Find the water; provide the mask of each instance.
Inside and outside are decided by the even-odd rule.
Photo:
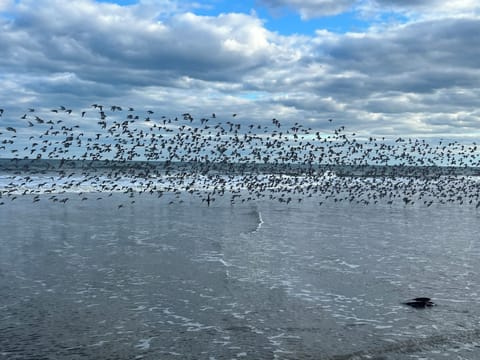
[[[480,282],[476,272],[480,264],[479,213],[475,206],[455,203],[424,205],[420,203],[406,206],[401,202],[368,204],[324,200],[320,207],[315,197],[287,203],[265,199],[231,203],[228,197],[218,197],[209,207],[199,198],[185,194],[139,195],[88,193],[88,201],[70,194],[66,203],[48,201],[49,193],[11,197],[3,196],[0,216],[0,359],[412,359],[480,359],[480,326],[478,322]],[[430,296],[439,305],[430,309],[418,310],[402,305],[403,301],[419,296]]]

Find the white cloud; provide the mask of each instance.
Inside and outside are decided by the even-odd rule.
[[[12,9],[14,4],[14,0],[0,0],[0,12],[7,11],[11,10]]]
[[[45,1],[22,2],[18,8],[16,21],[8,26],[2,41],[10,46],[3,50],[4,65],[14,69],[20,63],[33,70],[76,71],[78,76],[91,80],[142,83],[149,82],[166,83],[178,76],[189,76],[198,78],[227,80],[232,77],[238,77],[238,72],[243,72],[261,65],[277,50],[269,38],[269,34],[258,18],[243,14],[225,14],[214,17],[198,16],[192,13],[177,14],[162,23],[149,19],[139,18],[131,8],[107,4],[96,5],[91,1],[84,0],[73,3]],[[130,71],[132,76],[128,79]]]
[[[475,0],[453,0],[449,1],[437,0],[366,0],[359,2],[358,6],[364,13],[370,16],[377,14],[383,14],[387,12],[396,12],[404,15],[413,20],[441,18],[448,17],[471,16],[480,14],[480,3]]]
[[[480,17],[473,15],[416,18],[402,24],[386,24],[362,32],[342,34],[319,29],[314,36],[285,36],[269,31],[265,23],[254,14],[226,13],[214,16],[196,16],[192,3],[168,1],[141,1],[138,5],[122,6],[85,0],[70,2],[55,0],[21,0],[11,11],[11,16],[1,18],[0,47],[1,106],[17,106],[19,112],[31,105],[56,106],[61,102],[80,107],[99,101],[137,107],[157,107],[172,116],[189,110],[201,116],[214,112],[227,115],[236,112],[244,121],[270,122],[273,116],[284,122],[308,121],[309,126],[324,126],[326,119],[335,118],[353,131],[367,133],[434,133],[467,134],[480,120],[479,107],[480,101],[478,60],[480,56],[477,38]],[[269,1],[270,6],[295,6],[295,10],[321,14],[334,2]],[[420,11],[424,3],[391,1],[390,5]],[[354,3],[350,1],[336,4],[345,9]],[[159,3],[166,5],[162,10],[154,10]],[[457,3],[458,12],[463,7]]]

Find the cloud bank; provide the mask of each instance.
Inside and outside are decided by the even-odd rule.
[[[17,116],[30,106],[59,107],[63,102],[82,109],[94,102],[157,108],[159,113],[172,115],[187,111],[199,116],[214,112],[221,114],[239,113],[239,118],[251,122],[270,122],[273,117],[289,122],[303,122],[309,126],[322,128],[330,117],[363,135],[451,136],[460,137],[478,136],[480,120],[480,77],[478,37],[480,22],[477,5],[472,1],[450,2],[442,7],[438,1],[329,1],[263,0],[262,4],[270,8],[286,7],[299,13],[304,20],[368,7],[377,14],[383,9],[415,14],[401,22],[383,17],[362,32],[333,33],[319,27],[314,35],[286,35],[269,30],[267,19],[259,17],[255,11],[225,12],[207,16],[196,14],[194,4],[180,6],[174,1],[156,3],[151,1],[125,6],[88,0],[70,2],[55,0],[0,1],[0,66],[2,107],[14,108],[9,123],[20,121]],[[447,8],[456,10],[448,15]]]

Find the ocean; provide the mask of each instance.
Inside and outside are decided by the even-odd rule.
[[[477,177],[458,174],[394,179],[384,177],[338,176],[329,171],[322,175],[313,175],[301,173],[309,182],[285,180],[279,185],[277,173],[272,179],[266,172],[225,174],[216,169],[215,174],[187,175],[180,171],[150,173],[149,177],[101,170],[91,177],[79,168],[59,174],[58,169],[26,171],[4,167],[0,175],[0,359],[447,359],[480,359],[479,293],[480,241]],[[431,297],[436,307],[416,309],[402,303],[416,297]],[[255,193],[244,177],[262,184],[263,194]],[[418,187],[414,196],[411,187]]]

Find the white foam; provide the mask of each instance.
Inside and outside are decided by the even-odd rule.
[[[356,265],[348,263],[345,261],[341,261],[340,260],[339,265],[343,265],[349,267],[347,268],[355,269],[359,267],[360,267],[360,265]]]
[[[226,267],[231,267],[232,265],[224,260],[225,259],[220,258],[216,259],[223,265]]]
[[[150,349],[151,343],[151,341],[156,337],[153,337],[145,339],[140,339],[139,342],[135,347],[139,349],[140,350],[146,350]]]
[[[258,212],[258,219],[259,221],[257,227],[254,231],[254,233],[259,231],[264,223],[261,212],[259,210]]]

